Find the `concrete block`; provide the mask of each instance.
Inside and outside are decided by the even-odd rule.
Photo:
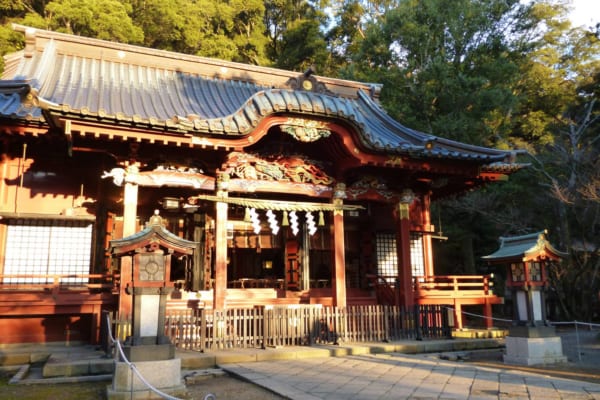
[[[414,343],[415,344],[404,344],[396,345],[395,350],[395,352],[403,353],[408,354],[416,354],[424,351],[424,347],[423,345]]]
[[[181,364],[182,368],[187,369],[200,369],[213,368],[217,366],[216,356],[212,355],[208,356],[208,355],[197,356],[191,355],[186,355],[186,356],[179,354],[178,356],[181,360]]]
[[[28,364],[30,361],[30,353],[2,353],[0,350],[0,365],[4,366]]]
[[[175,358],[175,346],[169,343],[167,344],[152,344],[148,345],[144,344],[132,346],[123,346],[123,351],[125,355],[130,362],[137,362],[167,360]]]
[[[103,360],[97,360],[90,363],[89,370],[90,375],[113,374],[115,364],[114,360],[110,359]]]
[[[49,359],[50,355],[50,353],[31,353],[30,356],[30,363],[38,363],[45,362]]]
[[[181,360],[177,358],[169,360],[149,361],[136,362],[135,367],[147,382],[159,389],[164,388],[173,388],[181,385]],[[127,392],[132,391],[143,391],[147,389],[146,385],[130,368],[125,362],[116,362],[112,388],[114,392]]]
[[[43,366],[42,373],[44,378],[60,377],[65,376],[73,376],[88,375],[90,372],[90,364],[89,360],[78,361],[64,362],[58,363],[52,362],[52,358]]]
[[[297,355],[296,355],[298,359],[328,357],[330,354],[329,350],[327,349],[318,348],[314,347],[307,347],[305,348],[300,349],[302,350],[298,350]]]
[[[505,364],[530,365],[535,365],[552,364],[567,361],[567,357],[563,355],[561,337],[539,337],[535,338],[529,337],[518,337],[506,336],[506,353],[504,357]]]
[[[229,353],[225,351],[215,355],[215,359],[216,365],[226,364],[231,363],[237,363],[252,362],[257,361],[257,353],[247,353],[249,352],[239,353],[233,352]]]

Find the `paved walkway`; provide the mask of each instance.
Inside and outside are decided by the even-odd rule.
[[[416,399],[466,399],[470,400],[489,399],[600,399],[600,384],[551,377],[526,372],[475,366],[475,365],[441,360],[434,355],[409,355],[397,353],[352,355],[343,357],[311,358],[276,361],[263,361],[221,365],[224,370],[255,383],[292,400],[311,400],[322,399],[333,400]]]
[[[187,371],[208,369],[217,367],[255,383],[291,400],[314,400],[318,399],[337,400],[413,399],[466,399],[470,400],[497,399],[600,399],[600,384],[554,377],[504,368],[484,367],[468,363],[440,359],[439,353],[448,354],[453,351],[466,352],[498,347],[496,339],[463,340],[402,341],[390,343],[302,346],[277,348],[224,350],[204,353],[178,350],[177,355],[182,361],[182,367]],[[0,365],[24,366],[11,381],[24,384],[41,383],[74,382],[92,379],[111,379],[113,360],[91,346],[58,347],[32,346],[0,346]],[[25,368],[30,363],[47,359],[38,376]]]

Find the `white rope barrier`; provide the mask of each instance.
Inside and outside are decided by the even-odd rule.
[[[575,319],[575,321],[568,322],[570,321],[564,321],[560,322],[556,321],[550,321],[548,322],[552,325],[575,325],[577,328],[577,325],[582,325],[587,326],[591,328],[597,327],[600,328],[600,324],[592,323],[588,323],[577,321]]]
[[[578,320],[572,321],[550,321],[549,319],[548,323],[552,325],[575,325],[576,328],[578,324],[579,325],[583,325],[592,328],[596,327],[600,328],[600,324],[592,323],[588,323],[577,321]],[[472,313],[464,311],[461,311],[461,314],[466,315],[477,317],[484,319],[488,319],[502,322],[506,322],[510,323],[514,320],[508,319],[489,317],[479,314]],[[445,306],[449,310],[455,311],[456,310],[452,307]]]
[[[121,358],[135,375],[152,391],[158,395],[168,400],[183,400],[165,393],[156,388],[145,379],[137,369],[134,364],[129,361],[126,357],[121,346],[120,341],[115,339],[112,335],[110,316],[106,315],[108,332],[108,336],[110,339],[113,345],[115,345]],[[133,386],[133,380],[132,382],[132,388]]]
[[[498,318],[483,316],[485,315],[476,314],[464,311],[461,310],[461,314],[466,315],[472,316],[479,317],[483,319],[488,319],[496,321],[505,322],[513,322],[513,320]],[[453,307],[449,307],[447,306],[446,308],[454,312],[455,310]]]

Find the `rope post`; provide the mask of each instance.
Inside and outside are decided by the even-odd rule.
[[[579,362],[581,362],[581,355],[580,344],[578,327],[578,323],[575,319],[574,324],[575,324],[576,340],[576,344],[577,354]]]

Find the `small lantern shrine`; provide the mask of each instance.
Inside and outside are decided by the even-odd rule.
[[[547,230],[531,234],[500,238],[500,247],[496,252],[482,258],[490,263],[505,264],[507,268],[507,275],[506,288],[510,291],[513,302],[513,325],[510,329],[506,342],[507,350],[505,361],[509,363],[532,365],[533,364],[544,364],[566,360],[562,353],[562,345],[559,338],[555,334],[554,328],[547,323],[545,294],[548,284],[547,267],[550,262],[554,262],[569,255],[556,249],[546,240]]]
[[[174,284],[171,280],[171,261],[173,257],[181,257],[191,264],[197,243],[183,239],[173,234],[166,229],[160,216],[156,210],[155,215],[151,217],[145,229],[137,233],[121,239],[111,241],[109,250],[112,256],[118,259],[121,276],[121,292],[119,310],[121,315],[132,314],[132,335],[126,339],[123,349],[128,360],[136,363],[137,370],[142,370],[146,380],[164,392],[177,393],[183,390],[180,377],[180,359],[175,359],[175,347],[164,333],[167,297],[174,289]],[[125,362],[117,362],[112,386],[108,388],[108,399],[119,398],[124,393],[128,393],[132,390],[136,392],[146,392],[147,388],[139,379],[132,376]]]

